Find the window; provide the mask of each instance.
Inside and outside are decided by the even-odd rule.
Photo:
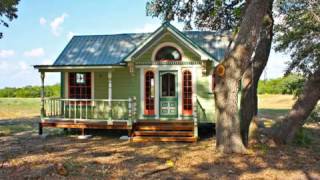
[[[175,87],[176,89],[175,84],[175,75],[171,73],[166,73],[161,76],[162,85],[161,90],[161,96],[164,97],[174,97],[176,96]]]
[[[154,73],[151,71],[147,71],[145,74],[145,111],[145,115],[154,115],[155,111],[154,110],[154,90],[155,92],[154,85]]]
[[[192,75],[190,71],[187,70],[183,72],[183,114],[186,115],[192,115]]]
[[[162,48],[156,53],[156,55],[155,60],[158,61],[177,61],[181,60],[181,53],[175,48],[171,46],[166,46]]]
[[[71,72],[73,73],[69,73],[69,98],[78,99],[91,99],[91,72],[77,73]]]

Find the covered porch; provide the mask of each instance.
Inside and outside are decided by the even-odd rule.
[[[140,79],[136,77],[125,67],[103,67],[99,66],[95,67],[73,67],[41,66],[36,66],[40,73],[41,83],[41,120],[39,124],[39,134],[43,134],[43,128],[48,127],[71,129],[80,129],[84,135],[84,129],[118,129],[127,130],[129,135],[136,139],[140,142],[144,139],[149,139],[145,137],[141,138],[141,136],[156,136],[162,138],[152,138],[152,140],[159,141],[194,141],[198,135],[198,123],[197,118],[205,115],[200,104],[195,103],[193,117],[183,121],[178,119],[169,119],[163,120],[154,118],[146,119],[139,119],[139,108],[141,104],[139,96],[139,89],[135,90],[134,85],[140,87],[141,82],[130,79],[130,77]],[[70,78],[71,73],[90,73],[90,86],[89,98],[77,97],[71,97]],[[61,78],[61,97],[45,97],[45,80],[46,74],[51,72],[70,74]],[[119,79],[119,72],[128,73],[125,77],[126,81],[133,81],[128,86],[132,89],[123,87],[124,79]],[[128,92],[125,96],[118,91]],[[173,136],[173,138],[167,138],[167,136]],[[104,92],[98,94],[98,91]],[[143,129],[140,128],[143,123]],[[161,137],[166,135],[166,138]]]
[[[128,130],[130,136],[134,121],[137,120],[136,96],[132,96],[124,98],[112,98],[113,91],[112,84],[112,71],[116,68],[124,68],[119,66],[115,67],[105,66],[93,66],[89,67],[75,66],[71,67],[63,66],[35,66],[35,68],[39,70],[41,81],[41,109],[40,114],[41,120],[39,124],[39,134],[42,134],[44,127],[69,128],[81,129],[83,133],[85,129],[121,129]],[[45,81],[46,73],[61,73],[61,93],[60,97],[45,97]],[[98,82],[100,83],[104,83],[103,93],[103,97],[95,95],[95,79],[94,74],[100,75],[101,74],[106,75],[105,82]],[[77,78],[72,81],[82,81],[78,89],[76,86],[70,86],[72,78]],[[84,75],[89,74],[90,77],[81,76],[78,78],[77,74]],[[67,77],[72,74],[76,77]]]

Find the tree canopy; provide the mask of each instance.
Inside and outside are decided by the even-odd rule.
[[[305,75],[309,75],[315,72],[316,69],[320,68],[320,0],[278,0],[276,4],[278,10],[276,14],[277,18],[281,21],[275,25],[276,37],[275,35],[276,49],[278,51],[283,51],[288,53],[291,55],[291,59],[288,63],[288,66],[286,70],[286,75],[293,71],[300,72]]]
[[[219,0],[205,0],[201,1],[193,0],[186,1],[176,0],[150,0],[147,4],[146,8],[147,10],[147,15],[154,17],[160,17],[161,19],[170,21],[173,20],[177,20],[184,23],[186,29],[188,30],[194,28],[212,30],[229,30],[238,27],[245,2],[240,0],[231,0],[227,1]]]
[[[0,25],[3,25],[5,27],[9,27],[9,25],[8,21],[12,21],[12,20],[17,18],[18,17],[17,12],[18,11],[17,6],[20,0],[1,0],[0,3]],[[1,31],[0,34],[0,40],[3,36],[3,34]]]

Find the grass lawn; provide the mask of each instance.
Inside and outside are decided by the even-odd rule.
[[[1,144],[0,153],[0,179],[320,179],[320,126],[316,123],[305,125],[308,132],[312,134],[313,142],[306,146],[294,145],[275,147],[263,143],[252,144],[248,149],[248,153],[241,155],[221,155],[215,151],[215,139],[213,135],[202,135],[197,143],[132,143],[118,139],[127,132],[95,131],[88,132],[94,135],[92,139],[86,140],[77,139],[77,131],[66,134],[61,130],[51,130],[45,129],[45,133],[50,134],[45,138],[37,136],[37,126],[39,110],[39,99],[0,99],[0,140]],[[274,119],[284,115],[291,106],[293,101],[291,96],[265,95],[259,97],[259,117]]]
[[[0,120],[7,119],[24,118],[28,118],[36,116],[39,116],[40,108],[40,99],[38,98],[0,98]]]

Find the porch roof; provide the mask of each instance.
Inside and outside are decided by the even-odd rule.
[[[56,60],[52,66],[105,66],[124,65],[125,63],[124,59],[147,39],[153,34],[150,33],[133,33],[129,34],[98,35],[88,35],[74,36]],[[182,31],[182,34],[194,43],[211,56],[216,60],[221,60],[223,57],[229,41],[228,34],[224,33],[220,33],[211,31]]]

